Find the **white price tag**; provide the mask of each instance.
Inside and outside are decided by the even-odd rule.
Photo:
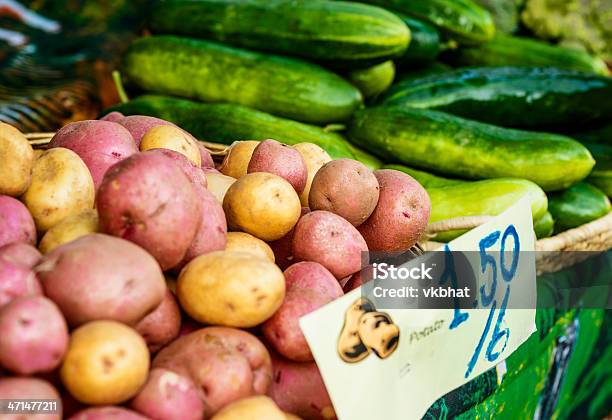
[[[337,414],[340,420],[380,419],[393,420],[420,419],[437,399],[505,360],[536,330],[535,321],[536,278],[534,248],[535,242],[529,199],[524,199],[488,223],[469,232],[446,245],[442,251],[473,251],[471,264],[478,275],[474,307],[446,309],[379,309],[363,297],[360,288],[302,318],[300,324],[318,365]],[[453,262],[445,259],[447,265]]]

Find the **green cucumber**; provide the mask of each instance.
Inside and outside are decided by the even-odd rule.
[[[550,212],[548,210],[545,214],[538,219],[534,221],[534,229],[537,239],[540,239],[552,236],[554,232],[554,220]]]
[[[173,34],[208,39],[246,48],[300,56],[318,61],[353,67],[357,64],[382,62],[402,55],[410,42],[410,31],[400,19],[389,11],[374,6],[351,2],[320,0],[297,1],[289,0],[168,0],[157,2],[151,12],[149,26],[153,33]]]
[[[556,131],[568,126],[573,127],[601,121],[612,120],[612,78],[581,72],[551,68],[509,67],[480,67],[478,68],[460,69],[397,83],[382,98],[381,103],[444,111],[463,117],[501,126],[528,129],[548,129]]]
[[[559,232],[580,226],[604,216],[610,211],[611,207],[610,199],[599,189],[585,182],[580,182],[565,190],[549,196],[549,210],[555,220],[555,232]]]
[[[448,65],[437,61],[433,61],[435,62],[427,63],[424,67],[404,69],[404,68],[398,65],[398,74],[396,77],[398,83],[400,83],[408,80],[412,80],[430,75],[442,73],[452,70],[452,67]]]
[[[441,187],[427,189],[431,202],[431,209],[430,223],[452,218],[468,216],[495,216],[501,213],[513,205],[519,200],[526,195],[530,198],[533,220],[537,220],[545,214],[547,209],[547,197],[543,190],[532,182],[523,179],[507,178],[500,178],[464,183]],[[465,232],[465,230],[440,233],[436,235],[435,240],[445,242],[452,240]]]
[[[171,121],[192,134],[198,139],[229,144],[236,140],[257,139],[264,139],[271,138],[287,144],[294,144],[302,142],[309,142],[317,144],[328,152],[332,158],[355,158],[350,145],[342,136],[336,133],[326,131],[319,127],[281,118],[250,108],[233,104],[205,104],[177,98],[150,95],[146,95],[134,99],[126,103],[116,105],[106,110],[105,114],[116,110],[126,115],[148,115]]]
[[[447,57],[450,62],[457,66],[517,66],[540,67],[551,67],[595,73],[605,75],[610,74],[604,61],[585,52],[553,45],[540,41],[528,38],[505,35],[498,35],[491,41],[476,47],[461,48],[449,53]]]
[[[587,176],[595,163],[589,151],[580,143],[568,137],[554,134],[514,130],[468,120],[438,111],[417,109],[401,106],[379,106],[357,111],[348,126],[348,134],[350,141],[389,161],[399,161],[405,164],[463,178],[480,179],[521,176],[538,184],[546,191],[564,189]]]
[[[365,98],[370,98],[378,96],[387,90],[391,85],[395,77],[395,66],[393,61],[387,61],[367,68],[355,70],[348,74],[348,80],[352,82],[361,92]]]
[[[297,59],[263,54],[229,47],[207,41],[169,36],[153,36],[139,39],[130,45],[124,57],[123,74],[133,83],[146,91],[201,100],[207,102],[228,102],[252,107],[276,115],[311,123],[322,124],[346,120],[361,103],[361,95],[358,89],[348,82],[335,74],[318,66]]]
[[[612,146],[612,120],[606,124],[586,130],[571,133],[570,136],[582,142],[587,143],[603,144],[607,145]]]
[[[408,167],[404,165],[394,164],[388,164],[383,166],[383,169],[391,169],[401,171],[409,175],[422,185],[425,189],[449,186],[465,183],[471,181],[467,181],[456,179],[451,179],[432,174],[427,172]]]
[[[585,144],[595,159],[596,163],[592,171],[586,179],[586,181],[603,191],[608,197],[612,197],[612,146],[605,144]]]
[[[438,55],[440,51],[440,37],[439,33],[434,26],[426,22],[398,13],[398,15],[410,29],[411,35],[411,41],[406,51],[397,61],[403,64],[408,63],[422,65],[425,63],[433,61]]]
[[[347,144],[350,148],[353,154],[355,159],[362,163],[372,171],[379,169],[383,166],[383,163],[376,157],[352,144],[347,142]]]
[[[477,44],[488,41],[494,36],[495,28],[491,15],[483,8],[470,0],[365,0],[364,2],[377,5],[430,23],[435,26],[448,37],[462,44]]]

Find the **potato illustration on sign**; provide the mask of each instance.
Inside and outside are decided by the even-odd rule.
[[[344,324],[338,340],[338,353],[341,359],[348,363],[356,363],[364,359],[373,351],[379,358],[384,359],[390,356],[395,350],[399,343],[399,329],[388,314],[381,312],[377,312],[375,307],[368,299],[360,297],[346,310]]]

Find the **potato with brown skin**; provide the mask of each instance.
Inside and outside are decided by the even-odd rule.
[[[309,199],[309,206],[311,210],[324,210],[332,212],[346,219],[354,226],[359,226],[369,217],[376,207],[379,196],[379,186],[376,177],[366,166],[359,162],[351,159],[338,159],[330,162],[321,167],[312,181]]]
[[[221,173],[212,172],[213,170],[203,172],[207,180],[208,186],[208,190],[214,195],[218,202],[222,204],[227,191],[230,187],[237,179],[221,174]]]
[[[0,365],[9,370],[19,375],[30,375],[35,373],[48,372],[56,368],[60,364],[68,345],[68,328],[65,320],[58,307],[50,300],[42,296],[24,297],[15,299],[0,309],[0,359]]]
[[[431,211],[431,205],[429,197],[424,188],[415,180],[405,173],[395,170],[383,169],[374,172],[380,187],[379,201],[372,215],[358,229],[366,241],[371,251],[406,251],[421,239],[427,228]]]
[[[114,164],[138,152],[131,134],[128,130],[116,122],[96,120],[84,120],[70,123],[61,128],[54,136],[49,144],[50,148],[62,147],[74,151],[83,161],[90,171],[96,189],[98,188],[107,170]]]
[[[156,309],[147,315],[136,325],[135,329],[144,338],[151,353],[155,353],[178,336],[181,325],[181,314],[180,309],[172,292],[167,288],[163,299]]]
[[[16,199],[7,195],[0,195],[0,247],[9,244],[19,242],[35,245],[37,238],[36,227],[33,219],[26,206]]]
[[[245,331],[222,327],[207,327],[195,331],[179,338],[160,351],[153,361],[153,368],[164,368],[191,379],[201,391],[207,415],[212,415],[225,406],[237,400],[254,395],[265,395],[268,391],[272,377],[270,354],[256,337]]]
[[[0,307],[8,303],[17,297],[26,296],[37,296],[42,295],[42,288],[34,272],[31,268],[10,260],[0,258]]]
[[[167,125],[159,125],[148,130],[143,137],[139,146],[140,151],[145,151],[160,148],[172,150],[183,155],[192,163],[198,167],[201,167],[201,157],[197,142],[194,138],[179,128]]]
[[[60,396],[57,390],[48,382],[42,379],[30,377],[9,377],[5,378],[0,378],[0,399],[5,400],[17,400],[21,399],[44,400],[51,400],[60,401]],[[58,402],[56,412],[51,412],[43,417],[47,420],[62,420],[62,405]],[[41,418],[41,414],[23,414],[18,416],[19,420],[33,420]],[[14,418],[14,416],[7,416],[7,418]]]
[[[277,240],[269,242],[269,245],[274,252],[276,265],[277,264],[283,271],[295,262],[292,249],[292,244],[295,228],[294,226],[286,235]],[[302,207],[301,210],[300,218],[311,211],[308,207]]]
[[[251,254],[257,257],[264,258],[273,263],[275,262],[275,257],[273,251],[267,243],[259,239],[254,236],[244,232],[229,232],[227,235],[227,241],[225,249],[226,251],[241,252]]]
[[[316,144],[304,142],[306,143],[300,143],[293,145],[293,148],[299,152],[302,156],[306,165],[307,173],[307,180],[304,189],[300,195],[300,200],[303,207],[308,207],[311,185],[315,175],[321,167],[332,160],[332,159],[326,151]]]
[[[181,262],[193,240],[201,221],[202,209],[194,188],[178,164],[171,159],[158,152],[143,152],[132,156],[115,165],[107,172],[98,191],[97,204],[101,231],[126,239],[137,244],[154,256],[164,271],[171,268]]]
[[[204,418],[204,404],[202,399],[201,392],[189,378],[163,368],[156,368],[151,370],[147,381],[138,394],[131,402],[130,407],[154,420],[200,420]]]
[[[177,285],[177,295],[182,308],[191,317],[197,321],[208,324],[245,328],[256,326],[270,317],[280,306],[285,295],[285,280],[279,268],[268,260],[244,253],[223,251],[218,251],[198,257],[192,261],[181,271]]]
[[[141,248],[128,241],[102,234],[90,234],[60,246],[44,256],[36,270],[47,296],[59,306],[71,326],[77,326],[90,321],[103,319],[119,321],[134,326],[161,303],[166,289],[165,280],[159,266],[153,258]]]
[[[296,226],[292,246],[293,255],[296,261],[311,261],[318,262],[330,271],[337,279],[341,279],[359,271],[361,264],[362,252],[367,252],[368,248],[365,241],[355,227],[346,220],[331,212],[318,210],[308,213],[301,218]]]
[[[336,418],[334,409],[318,368],[315,362],[303,363],[298,363],[290,361],[272,352],[273,380],[269,395],[283,411],[294,414],[304,419],[321,420],[331,420]]]
[[[29,187],[21,198],[32,215],[39,232],[45,232],[65,218],[77,214],[94,207],[95,192],[94,185],[89,169],[77,154],[71,150],[59,147],[47,150],[35,163],[32,172],[32,181]]]
[[[273,400],[266,396],[254,396],[239,400],[230,404],[213,416],[211,420],[257,420],[261,419],[272,420],[286,420],[286,416],[278,407]]]
[[[304,362],[314,360],[307,342],[299,326],[299,318],[319,308],[343,295],[343,291],[335,277],[320,264],[313,262],[300,262],[289,267],[284,273],[287,289],[286,296],[281,306],[270,319],[265,322],[262,327],[263,334],[276,351],[291,360]]]
[[[4,260],[14,264],[23,266],[31,269],[39,262],[42,257],[41,253],[33,246],[25,243],[15,242],[10,244],[0,247],[0,260]]]
[[[307,170],[305,161],[299,152],[288,145],[269,139],[261,142],[254,150],[247,168],[247,173],[264,172],[275,174],[286,180],[291,184],[298,194],[301,194],[306,184],[307,178]]]
[[[253,153],[260,141],[247,140],[245,141],[239,141],[233,142],[229,148],[219,169],[224,175],[237,179],[247,174],[247,169]]]
[[[162,125],[177,127],[175,124],[155,117],[140,115],[129,115],[117,120],[116,122],[126,128],[131,134],[135,142],[137,148],[139,148],[142,138],[151,128]]]
[[[133,329],[123,324],[113,321],[93,321],[78,328],[72,332],[68,348],[60,372],[62,382],[71,395],[81,402],[94,405],[116,404],[124,402],[136,395],[140,388],[146,382],[150,360],[149,353],[144,339]]]
[[[78,412],[71,416],[68,420],[110,420],[108,419],[117,420],[147,420],[148,418],[133,411],[122,407],[112,406],[105,406],[101,407],[95,407],[87,408]]]
[[[261,172],[256,172],[244,176],[231,185],[224,198],[223,206],[230,229],[245,231],[265,241],[271,241],[279,239],[288,233],[295,225],[300,215],[301,208],[299,198],[291,185],[285,180],[277,175]]]
[[[30,184],[31,180],[31,174],[34,162],[34,152],[26,137],[17,128],[0,121],[0,161],[2,164],[0,167],[0,195],[8,195],[13,197],[17,197],[24,193]]]
[[[70,242],[80,237],[93,233],[99,232],[99,221],[96,209],[89,209],[77,214],[67,217],[49,229],[42,238],[39,244],[39,248],[42,253],[46,254],[64,243]]]

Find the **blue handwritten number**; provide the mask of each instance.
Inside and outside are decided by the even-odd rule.
[[[508,285],[503,299],[495,326],[485,355],[488,361],[491,362],[495,361],[499,356],[505,349],[509,338],[510,332],[507,327],[502,330],[501,327],[506,310],[509,297],[510,286]],[[497,352],[492,352],[496,346],[505,336],[504,344],[501,349]]]
[[[445,250],[445,266],[444,271],[439,281],[440,286],[444,284],[450,279],[451,287],[455,290],[457,287],[457,276],[454,263],[454,258],[448,245],[445,245],[444,252]],[[457,328],[461,323],[466,322],[469,316],[468,313],[461,312],[458,298],[454,296],[454,316],[452,321],[449,326],[450,330]]]
[[[509,225],[505,231],[502,238],[501,243],[500,257],[502,261],[500,261],[502,277],[506,282],[510,282],[513,278],[516,272],[518,262],[520,247],[520,243],[518,234],[514,225]],[[506,268],[505,259],[505,253],[506,241],[509,235],[513,236],[514,242],[514,247],[512,253],[512,261],[511,265],[509,269]]]
[[[493,304],[490,310],[486,324],[482,334],[476,347],[471,359],[470,360],[465,374],[465,378],[468,378],[476,364],[479,357],[486,338],[488,334],[496,307],[496,301],[493,301]]]
[[[482,306],[486,307],[490,305],[495,295],[497,279],[497,265],[494,257],[487,254],[486,249],[491,247],[499,240],[501,233],[500,231],[495,231],[480,240],[479,244],[480,254],[481,270],[483,274],[487,271],[487,266],[491,266],[492,279],[491,280],[491,289],[489,294],[486,293],[486,285],[482,285],[480,289]]]

